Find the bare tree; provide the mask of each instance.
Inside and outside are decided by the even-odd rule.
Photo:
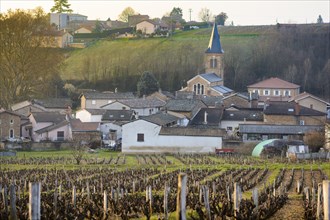
[[[51,29],[46,15],[40,7],[34,10],[26,11],[21,10],[11,11],[0,15],[0,47],[0,82],[1,94],[0,105],[7,108],[12,104],[44,93],[45,89],[50,86],[54,75],[58,75],[58,68],[61,60],[59,52],[45,46],[53,40],[50,36]]]
[[[88,143],[81,138],[79,137],[78,137],[73,140],[72,153],[73,158],[76,160],[77,165],[79,165],[86,153],[89,145],[88,144]]]
[[[209,22],[209,21],[212,16],[212,11],[211,13],[210,9],[206,8],[202,8],[199,13],[198,15],[200,19],[204,22]]]
[[[136,14],[136,13],[133,8],[130,7],[126,7],[118,17],[120,21],[127,22],[128,22],[128,17],[132,15]]]

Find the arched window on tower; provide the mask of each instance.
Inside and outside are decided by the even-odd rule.
[[[196,95],[197,89],[197,87],[195,83],[194,88],[194,92]]]
[[[210,60],[210,67],[212,68],[216,68],[217,66],[217,59],[214,57],[213,56]]]
[[[204,85],[201,85],[201,93],[203,96],[204,92]]]
[[[200,94],[201,90],[200,92],[201,88],[201,86],[198,82],[197,87],[197,94]]]

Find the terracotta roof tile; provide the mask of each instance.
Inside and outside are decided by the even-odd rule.
[[[268,79],[267,79],[257,83],[247,86],[249,88],[253,87],[258,88],[268,88],[289,89],[293,89],[300,88],[300,86],[286,81],[278,78],[277,77],[273,77]]]

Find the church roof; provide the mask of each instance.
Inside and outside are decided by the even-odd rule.
[[[205,74],[200,74],[200,76],[206,80],[211,83],[214,82],[222,81],[222,78],[221,78],[217,75],[214,73],[203,73]]]
[[[213,28],[209,43],[207,50],[206,49],[205,53],[224,53],[224,52],[221,46],[220,37],[217,26],[216,22],[215,21]]]

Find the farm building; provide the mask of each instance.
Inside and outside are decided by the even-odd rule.
[[[204,153],[215,152],[216,147],[218,149],[222,147],[222,138],[225,133],[222,129],[210,128],[180,127],[176,126],[178,118],[170,114],[161,112],[161,113],[156,114],[141,118],[132,122],[123,125],[122,136],[122,153],[171,153],[175,152],[192,153]]]

